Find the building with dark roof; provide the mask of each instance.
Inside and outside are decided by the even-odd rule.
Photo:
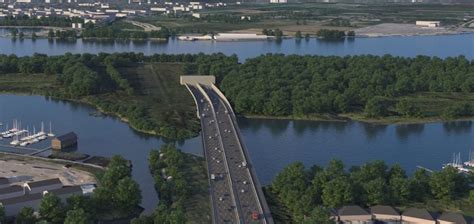
[[[456,213],[447,212],[443,212],[441,216],[438,219],[438,223],[441,224],[466,224],[468,223],[466,219],[462,214]]]
[[[353,205],[349,206],[345,206],[338,210],[339,220],[342,223],[349,223],[347,224],[354,223],[365,224],[369,224],[373,223],[371,214],[359,206]]]
[[[370,212],[373,216],[373,218],[377,221],[395,223],[401,223],[401,217],[400,213],[393,208],[394,207],[383,205],[378,205],[370,207]]]
[[[69,133],[59,136],[55,138],[51,141],[51,145],[52,149],[56,150],[60,150],[73,146],[77,145],[77,135],[73,132],[69,132]]]
[[[64,202],[66,202],[66,199],[71,196],[74,195],[83,195],[83,191],[81,187],[82,186],[67,186],[59,189],[47,191],[49,193],[51,193],[57,196]]]
[[[10,186],[10,182],[8,178],[2,177],[0,177],[0,188],[10,187],[8,186]]]
[[[16,197],[24,195],[24,188],[21,186],[15,185],[13,185],[5,188],[1,188],[0,191],[0,200]]]
[[[7,216],[8,217],[17,215],[21,210],[24,207],[30,207],[36,210],[40,207],[39,206],[40,202],[43,196],[42,193],[37,193],[35,194],[30,194],[24,195],[17,197],[0,200],[0,204],[4,207],[6,217]]]
[[[436,224],[436,222],[432,215],[425,209],[413,208],[408,208],[403,212],[402,217],[402,219],[403,223],[412,224]]]
[[[63,187],[62,183],[59,178],[52,178],[54,179],[49,179],[45,180],[30,182],[24,184],[25,191],[29,193],[30,194],[41,193],[45,191],[49,191],[59,189]]]

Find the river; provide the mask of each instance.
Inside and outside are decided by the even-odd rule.
[[[6,37],[0,37],[0,54],[15,54],[19,56],[31,55],[35,53],[40,53],[52,55],[60,55],[67,52],[71,53],[130,52],[141,52],[147,55],[157,53],[177,54],[184,53],[204,53],[208,54],[221,52],[227,55],[236,54],[241,61],[258,56],[262,54],[275,53],[307,55],[339,55],[337,56],[368,54],[380,55],[389,54],[400,56],[412,57],[422,55],[445,57],[463,55],[470,59],[474,59],[474,33],[469,34],[428,36],[404,36],[382,37],[360,37],[348,39],[341,41],[331,41],[315,39],[305,40],[285,39],[280,42],[274,41],[230,41],[226,42],[206,41],[180,41],[176,39],[170,39],[164,42],[142,41],[91,41],[79,39],[72,41],[51,41],[47,39],[33,39],[16,40]],[[4,36],[8,32],[7,29],[0,29],[0,36]]]
[[[274,176],[290,162],[301,161],[308,166],[315,164],[326,165],[331,158],[339,158],[349,165],[356,165],[379,158],[390,164],[399,163],[411,173],[419,165],[434,169],[440,169],[443,163],[449,162],[453,153],[461,152],[465,160],[471,147],[474,131],[471,121],[459,122],[419,124],[413,125],[372,125],[359,122],[330,122],[251,119],[240,118],[238,121],[246,144],[260,180],[264,184],[269,184]],[[343,41],[302,40],[286,39],[279,43],[271,41],[223,42],[199,41],[191,42],[172,40],[162,43],[145,41],[141,42],[118,41],[95,42],[79,40],[71,42],[40,39],[11,40],[10,38],[0,37],[0,54],[31,55],[35,52],[56,55],[67,53],[76,53],[123,52],[128,51],[141,52],[145,54],[162,53],[211,53],[222,52],[229,55],[235,54],[242,60],[267,53],[337,55],[372,54],[379,55],[390,54],[410,57],[421,55],[444,57],[464,55],[469,59],[474,59],[474,34],[458,35],[364,38],[347,39]],[[52,100],[39,96],[0,95],[0,122],[10,122],[14,119],[20,119],[24,124],[35,125],[38,129],[41,121],[53,122],[53,131],[59,134],[74,130],[79,136],[78,151],[94,155],[108,156],[120,154],[133,162],[133,177],[140,185],[143,195],[142,205],[149,212],[153,210],[158,200],[153,185],[153,180],[148,170],[147,157],[150,149],[160,147],[164,142],[159,138],[137,133],[116,118],[91,116],[96,112],[93,108],[80,104]],[[183,151],[196,154],[202,154],[201,138],[197,137],[177,144]],[[5,33],[6,29],[0,29],[0,36]]]
[[[472,146],[474,129],[471,121],[403,125],[375,125],[358,122],[336,122],[298,121],[238,118],[239,124],[246,144],[260,180],[264,184],[269,184],[274,176],[289,163],[301,161],[308,167],[315,164],[324,166],[333,158],[341,159],[347,165],[359,165],[365,162],[380,159],[390,164],[399,163],[409,172],[415,171],[417,164],[438,171],[442,164],[450,161],[452,154],[460,152],[465,160]],[[0,122],[11,124],[13,119],[21,120],[24,126],[39,128],[41,120],[53,124],[53,132],[61,134],[71,131],[76,132],[79,139],[78,152],[109,157],[118,153],[133,162],[133,177],[140,185],[143,195],[143,205],[150,213],[158,201],[153,185],[153,179],[148,170],[147,157],[150,150],[159,148],[164,142],[159,138],[137,133],[118,119],[110,116],[96,116],[96,110],[86,105],[50,99],[40,96],[0,95]],[[177,145],[185,152],[202,155],[202,147],[200,136],[180,143]],[[50,142],[46,141],[40,144],[40,149]]]

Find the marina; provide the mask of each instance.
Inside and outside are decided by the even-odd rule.
[[[52,131],[52,125],[50,121],[49,128],[49,132],[45,132],[44,122],[41,122],[41,128],[37,133],[35,125],[31,132],[29,126],[26,127],[26,129],[21,126],[21,121],[14,119],[12,122],[12,128],[9,128],[9,123],[1,123],[4,128],[0,133],[0,148],[7,148],[11,151],[12,150],[22,154],[37,154],[38,151],[43,152],[52,148],[50,146],[43,148],[37,148],[31,147],[35,144],[46,140],[55,136]]]

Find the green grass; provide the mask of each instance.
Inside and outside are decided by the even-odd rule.
[[[204,158],[199,157],[192,155],[184,153],[185,157],[185,162],[186,166],[184,171],[192,189],[191,196],[184,204],[185,215],[188,224],[202,224],[211,222],[210,205],[210,198],[208,186],[208,179],[205,164]]]
[[[136,26],[130,23],[126,22],[122,20],[119,20],[115,21],[109,25],[112,28],[116,28],[121,30],[136,31],[143,31],[144,29],[138,26]]]
[[[50,75],[38,74],[29,75],[15,74],[8,74],[4,75],[0,75],[0,92],[19,92],[32,94],[39,93],[47,91],[51,88],[55,88],[55,76]]]
[[[77,99],[66,99],[90,104],[95,106],[94,101],[117,103],[124,105],[139,105],[145,107],[151,120],[160,127],[170,126],[179,130],[185,130],[190,132],[183,136],[178,136],[178,138],[186,138],[194,136],[198,134],[200,129],[200,124],[196,116],[196,108],[192,97],[187,89],[179,84],[179,78],[182,73],[181,64],[177,63],[146,63],[130,67],[126,67],[118,68],[121,74],[128,79],[134,89],[135,94],[129,95],[122,91],[115,91],[92,95]],[[11,93],[50,95],[56,91],[63,91],[62,87],[57,85],[54,75],[36,74],[27,75],[17,74],[7,74],[5,75],[0,75],[0,92]],[[156,135],[163,135],[158,130],[140,130],[130,125],[138,131]],[[127,117],[119,114],[111,113],[111,115],[117,115],[127,122]],[[97,69],[100,74],[104,73],[101,69]]]
[[[302,116],[290,116],[276,117],[260,115],[244,114],[244,116],[249,118],[272,119],[310,120],[319,121],[342,121],[354,120],[372,123],[390,124],[397,123],[401,124],[414,123],[421,123],[447,121],[442,116],[445,108],[460,103],[468,103],[474,106],[474,93],[450,93],[428,92],[423,92],[407,96],[391,98],[386,98],[386,100],[390,106],[388,107],[389,115],[385,117],[373,118],[367,118],[363,112],[344,113],[339,115],[331,114],[310,114]],[[406,99],[419,107],[423,115],[422,117],[406,117],[398,115],[394,106],[400,99]],[[462,117],[454,120],[470,120],[474,117]],[[358,108],[359,111],[363,111],[363,108]]]
[[[200,124],[196,116],[196,108],[193,100],[188,90],[183,86],[179,84],[179,78],[182,74],[181,69],[182,64],[164,63],[148,63],[138,65],[134,67],[129,67],[119,68],[120,73],[128,79],[134,89],[136,94],[129,96],[124,94],[118,93],[107,94],[99,96],[100,98],[104,97],[110,100],[117,100],[125,103],[130,102],[137,102],[146,107],[152,119],[161,122],[165,122],[170,124],[177,128],[188,129],[192,130],[197,134],[200,128]]]

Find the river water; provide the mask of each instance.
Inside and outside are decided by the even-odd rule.
[[[264,54],[271,53],[296,54],[303,55],[309,54],[314,55],[352,55],[369,54],[380,55],[389,54],[400,56],[412,57],[422,55],[445,57],[463,55],[470,59],[474,58],[474,34],[464,34],[460,35],[418,36],[407,36],[360,38],[354,38],[341,41],[331,41],[315,39],[305,40],[285,39],[280,42],[274,41],[230,41],[226,42],[206,41],[180,41],[172,38],[164,42],[142,41],[89,41],[80,39],[72,41],[52,41],[45,39],[32,40],[27,38],[23,40],[0,37],[0,54],[15,54],[19,56],[31,55],[35,53],[42,53],[52,55],[60,55],[67,52],[74,53],[127,52],[141,52],[147,55],[157,53],[177,54],[184,53],[204,53],[208,54],[221,52],[228,55],[236,54],[241,61]],[[4,36],[9,30],[0,28],[0,36]]]
[[[247,119],[241,118],[238,120],[246,144],[260,180],[264,184],[269,184],[274,176],[284,167],[292,162],[301,161],[306,165],[326,165],[330,159],[337,158],[342,160],[348,165],[356,165],[376,159],[385,160],[388,164],[399,163],[411,173],[419,165],[432,169],[440,169],[442,164],[450,161],[453,153],[461,152],[465,161],[471,147],[474,130],[471,121],[406,125],[374,125],[357,122],[330,122]],[[0,36],[0,54],[31,55],[36,52],[54,55],[67,53],[89,53],[135,51],[147,54],[158,53],[215,53],[236,54],[241,60],[267,53],[336,55],[373,54],[380,55],[389,54],[411,57],[418,55],[445,57],[463,55],[470,59],[474,59],[474,34],[457,35],[404,37],[359,38],[337,42],[330,42],[313,39],[299,42],[289,38],[279,43],[272,41],[229,42],[189,42],[170,40],[166,43],[148,42],[90,42],[79,40],[72,42],[39,40],[13,40]],[[0,95],[0,122],[10,122],[14,119],[21,119],[23,125],[35,125],[38,129],[41,121],[52,122],[54,132],[59,134],[75,130],[79,138],[78,151],[93,155],[109,156],[120,154],[133,162],[133,177],[139,183],[143,193],[143,205],[150,213],[154,208],[158,200],[153,185],[153,180],[148,170],[147,157],[151,148],[158,148],[165,142],[161,139],[137,133],[116,118],[92,116],[96,111],[87,105],[52,100],[39,96]],[[183,151],[201,155],[202,149],[201,139],[197,137],[177,144]],[[8,31],[0,29],[1,35]]]

